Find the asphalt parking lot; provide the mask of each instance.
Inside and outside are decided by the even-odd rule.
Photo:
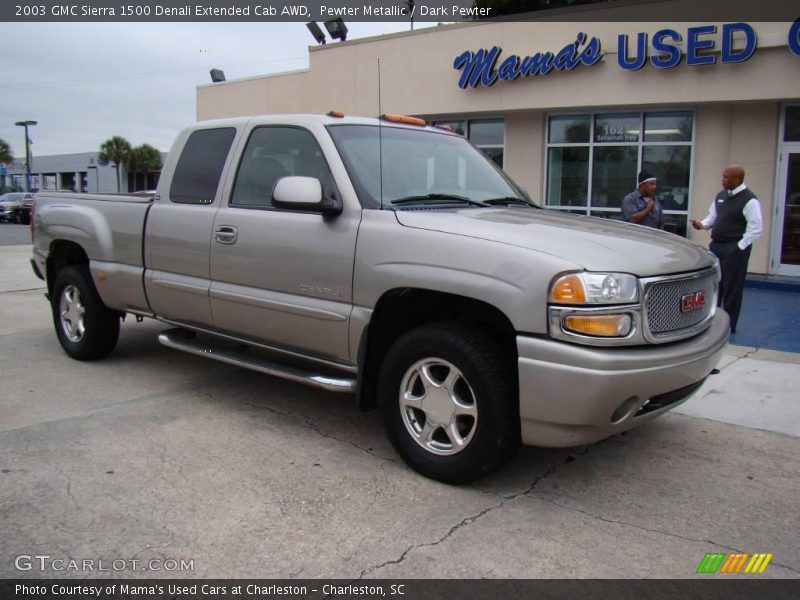
[[[796,405],[800,356],[732,346],[716,375],[682,408],[642,428],[588,447],[566,450],[525,449],[503,470],[470,486],[452,487],[424,479],[405,467],[384,437],[378,413],[358,413],[350,396],[331,394],[166,349],[156,342],[159,323],[125,321],[117,351],[107,360],[86,364],[70,360],[59,348],[41,283],[29,270],[30,246],[0,246],[0,362],[4,375],[0,403],[0,578],[34,577],[397,578],[661,578],[727,577],[695,574],[706,553],[761,552],[775,555],[763,574],[736,577],[800,578],[800,414]],[[124,561],[124,568],[108,572],[55,570],[54,559]],[[19,559],[36,555],[52,557],[48,562]]]

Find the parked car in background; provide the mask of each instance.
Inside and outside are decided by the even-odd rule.
[[[30,213],[33,202],[33,194],[26,192],[10,192],[0,196],[0,221],[16,223],[28,223],[30,219]]]

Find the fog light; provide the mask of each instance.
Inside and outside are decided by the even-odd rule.
[[[630,333],[632,321],[630,315],[569,315],[564,320],[564,328],[572,332],[590,336],[603,337],[624,337]]]

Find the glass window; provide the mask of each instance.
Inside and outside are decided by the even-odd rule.
[[[447,128],[458,134],[469,138],[472,143],[480,149],[501,168],[503,167],[505,130],[505,123],[503,119],[463,120],[452,119],[454,120],[435,121],[434,125]]]
[[[643,150],[642,168],[657,176],[657,186],[656,195],[665,210],[680,210],[684,211],[688,209],[691,146],[680,146],[660,145],[658,146],[645,146]]]
[[[230,204],[237,206],[254,206],[267,207],[272,205],[272,193],[275,185],[280,178],[287,176],[298,176],[313,177],[321,180],[325,197],[332,193],[333,180],[321,150],[314,136],[306,130],[294,127],[267,127],[255,128],[249,139],[240,163]]]
[[[586,206],[587,202],[588,190],[589,147],[556,147],[548,150],[547,206]]]
[[[480,149],[496,164],[501,168],[503,167],[504,151],[502,147],[481,147]]]
[[[637,112],[630,114],[617,114],[597,115],[595,119],[594,141],[598,143],[625,143],[638,142],[640,135],[640,116]]]
[[[666,112],[662,113],[646,113],[644,118],[645,128],[645,142],[686,142],[692,140],[692,123],[693,121],[691,112]]]
[[[579,215],[586,216],[586,209],[580,209],[578,210],[574,209],[566,209],[553,207],[548,209],[557,212],[562,213]]]
[[[439,127],[448,128],[459,135],[466,136],[466,122],[461,120],[455,120],[451,121],[438,121],[433,123],[434,125]]]
[[[623,198],[636,189],[636,175],[641,170],[651,171],[657,178],[657,196],[664,209],[667,230],[685,236],[690,200],[690,177],[692,154],[693,115],[692,111],[642,112],[599,113],[592,115],[555,115],[548,119],[546,204],[552,208],[585,207],[584,214],[622,220],[620,209]]]
[[[792,141],[796,142],[800,141],[800,106],[790,106],[785,109],[784,141]]]
[[[638,156],[638,146],[595,146],[594,151],[592,177],[592,207],[621,207],[623,198],[635,188]]]
[[[619,221],[625,221],[621,211],[591,211],[590,216],[607,219]]]
[[[553,144],[558,143],[588,143],[590,140],[590,117],[587,115],[578,115],[576,116],[558,116],[550,118],[549,129],[549,143]]]
[[[236,132],[235,128],[219,128],[194,131],[189,137],[181,153],[170,188],[170,200],[175,203],[204,204],[213,204],[220,181],[222,171]]]
[[[502,146],[504,143],[504,122],[501,120],[485,121],[470,121],[469,126],[469,140],[478,147],[486,145]]]
[[[685,237],[686,238],[688,217],[687,214],[665,213],[664,216],[664,222],[665,230],[671,233]]]

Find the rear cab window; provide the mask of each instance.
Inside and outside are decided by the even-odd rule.
[[[170,201],[174,203],[208,205],[213,203],[220,185],[222,172],[236,132],[235,128],[226,127],[194,131],[189,137],[181,153],[170,188]]]

